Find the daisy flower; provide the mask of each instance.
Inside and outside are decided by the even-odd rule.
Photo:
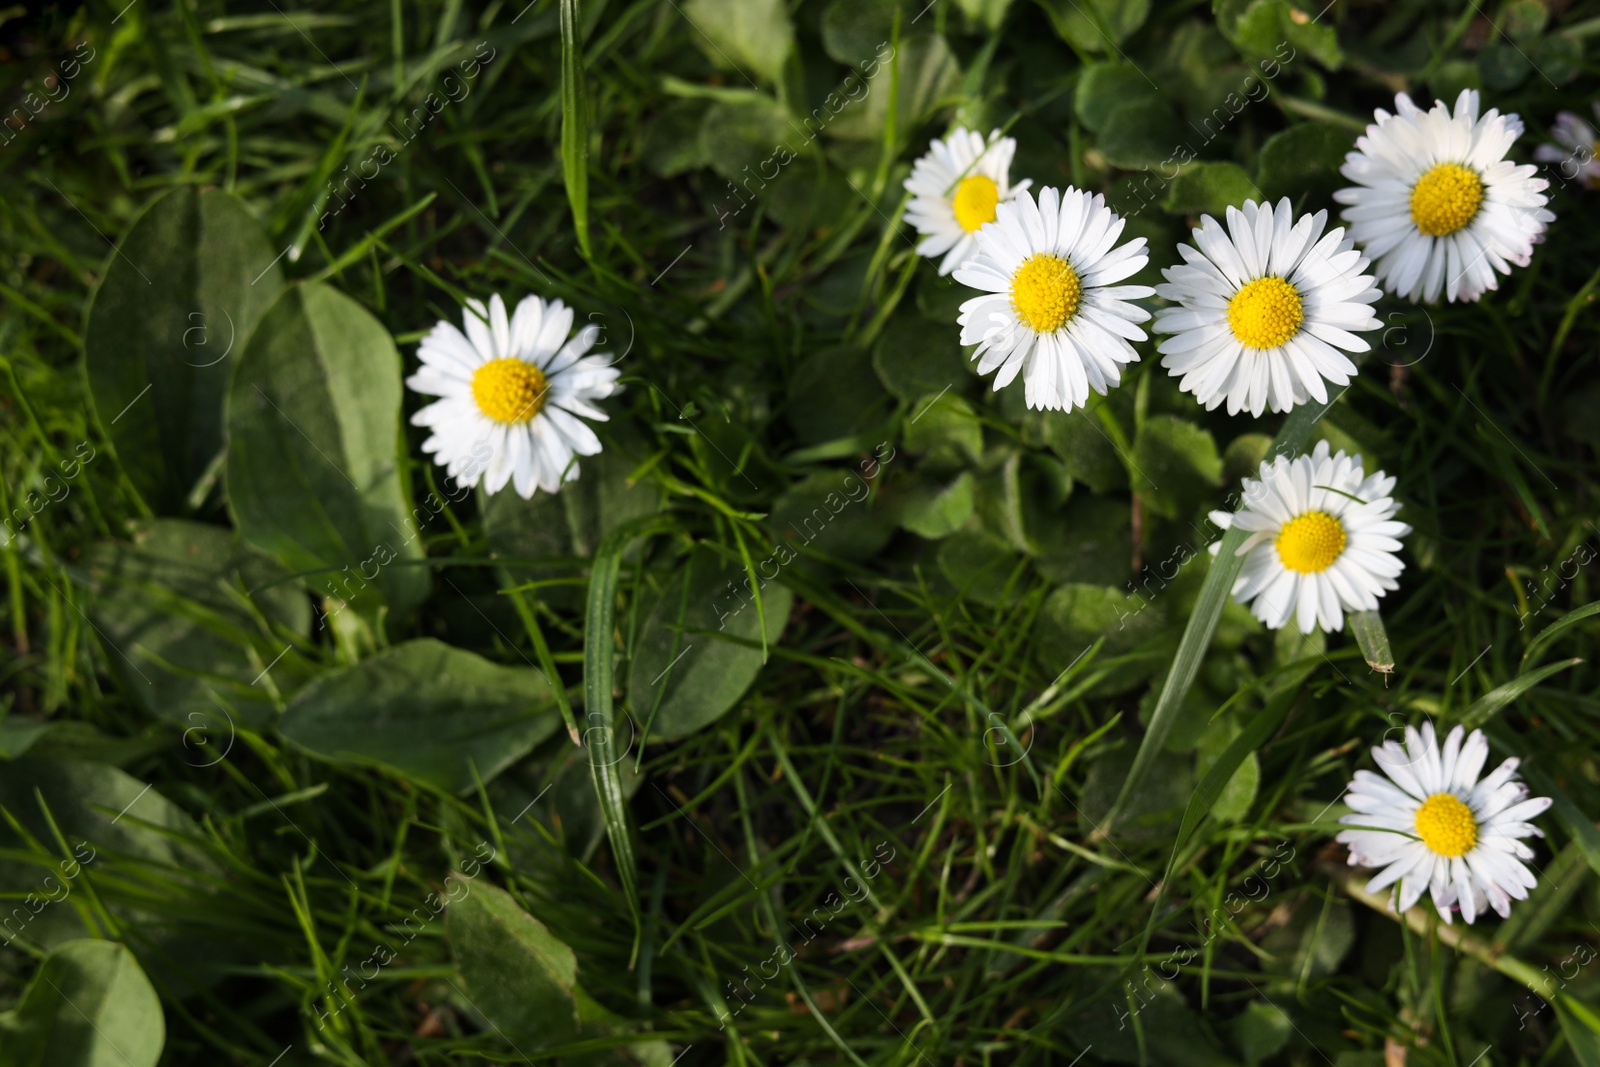
[[[1237,603],[1252,604],[1252,614],[1270,628],[1281,629],[1293,618],[1303,634],[1320,624],[1325,633],[1341,631],[1344,612],[1376,610],[1380,596],[1399,587],[1395,579],[1405,566],[1395,555],[1401,546],[1398,538],[1411,532],[1410,526],[1392,519],[1399,506],[1390,496],[1396,480],[1380,471],[1365,477],[1360,456],[1349,457],[1342,451],[1330,456],[1328,442],[1320,441],[1310,456],[1281,457],[1260,466],[1260,479],[1243,480],[1243,508],[1235,513],[1211,512],[1211,521],[1224,529],[1236,526],[1250,533],[1237,552],[1246,559],[1231,591]]]
[[[1134,324],[1149,319],[1150,313],[1129,301],[1154,295],[1150,286],[1115,286],[1147,265],[1144,237],[1113,248],[1126,222],[1105,206],[1103,197],[1069,187],[1064,192],[1045,187],[1036,202],[1027,191],[998,206],[996,219],[977,232],[978,253],[955,272],[956,281],[986,293],[960,305],[961,344],[975,346],[981,375],[997,369],[995,391],[1023,374],[1028,408],[1067,411],[1086,404],[1090,387],[1102,395],[1120,382],[1120,365],[1139,360],[1129,341],[1147,339],[1144,331]]]
[[[1450,301],[1474,301],[1498,286],[1496,272],[1509,275],[1512,265],[1527,266],[1535,244],[1554,215],[1545,209],[1547,181],[1533,177],[1534,165],[1517,165],[1504,157],[1523,127],[1519,119],[1490,110],[1480,118],[1478,92],[1463,89],[1452,113],[1441,100],[1425,113],[1403,92],[1396,97],[1397,116],[1380,109],[1340,171],[1357,185],[1334,193],[1352,237],[1375,262],[1376,275],[1389,291],[1412,300],[1436,301],[1442,289]]]
[[[1600,188],[1600,159],[1596,158],[1600,150],[1600,134],[1585,120],[1570,112],[1560,112],[1550,135],[1560,145],[1544,144],[1535,148],[1534,159],[1543,162],[1556,163],[1564,178],[1576,178],[1587,188]],[[1596,118],[1600,120],[1600,102],[1593,105]]]
[[[1527,798],[1528,789],[1514,776],[1519,760],[1508,759],[1480,781],[1479,776],[1488,755],[1488,744],[1479,729],[1466,736],[1460,724],[1451,731],[1440,750],[1432,723],[1424,723],[1420,730],[1407,726],[1405,747],[1391,740],[1370,751],[1386,778],[1361,769],[1347,788],[1351,814],[1341,817],[1340,823],[1357,828],[1339,832],[1336,839],[1350,848],[1350,865],[1384,869],[1366,885],[1370,893],[1398,883],[1398,911],[1405,912],[1428,890],[1441,917],[1449,924],[1454,904],[1469,924],[1491,907],[1503,918],[1509,917],[1511,899],[1525,900],[1537,880],[1522,862],[1535,854],[1518,839],[1544,835],[1528,821],[1550,808],[1551,798]]]
[[[608,416],[591,402],[615,393],[619,373],[599,354],[588,354],[600,332],[590,324],[569,339],[574,313],[559,300],[547,302],[534,295],[522,299],[509,321],[504,301],[495,293],[486,309],[480,300],[469,300],[463,316],[466,333],[441,320],[419,345],[422,366],[406,383],[414,391],[443,398],[419,410],[410,421],[433,431],[422,447],[461,485],[476,485],[481,476],[487,493],[496,493],[511,481],[520,497],[531,498],[538,487],[552,493],[579,475],[574,457],[598,454],[603,446],[592,430],[578,417],[607,422]]]
[[[1194,244],[1177,246],[1185,264],[1162,270],[1168,283],[1156,287],[1157,294],[1180,305],[1159,311],[1152,330],[1175,335],[1161,342],[1162,364],[1210,411],[1226,401],[1229,415],[1246,410],[1258,418],[1267,407],[1281,413],[1309,399],[1327,402],[1326,381],[1345,386],[1357,367],[1343,352],[1367,352],[1371,346],[1351,331],[1371,331],[1381,325],[1369,306],[1382,296],[1365,270],[1368,265],[1341,227],[1325,233],[1326,210],[1294,220],[1287,197],[1274,207],[1252,201],[1227,210],[1227,230],[1208,214],[1192,233]]]
[[[937,273],[948,275],[974,254],[976,231],[996,218],[997,206],[1029,188],[1031,180],[1011,185],[1008,176],[1017,141],[992,131],[987,142],[977,133],[960,126],[945,139],[931,141],[929,152],[917,160],[903,186],[913,195],[905,217],[923,237],[915,251],[927,257],[944,256]]]

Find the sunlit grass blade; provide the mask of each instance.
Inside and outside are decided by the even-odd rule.
[[[1502,708],[1552,675],[1583,662],[1582,658],[1572,658],[1536,670],[1497,687],[1478,699],[1462,713],[1459,721],[1470,729],[1482,726]]]
[[[1553,640],[1575,624],[1600,613],[1600,601],[1596,601],[1569,612],[1538,634],[1529,644],[1523,655],[1521,669],[1525,669],[1535,663]]]
[[[1188,801],[1142,936],[1134,958],[1144,955],[1154,930],[1182,850],[1221,794],[1236,770],[1250,754],[1258,750],[1280,725],[1299,694],[1299,685],[1290,685],[1269,701],[1210,767]],[[1299,660],[1276,667],[1237,692],[1213,715],[1213,720],[1243,698],[1270,681],[1296,671],[1304,661]]]
[[[613,674],[615,607],[622,552],[635,538],[665,529],[666,521],[657,516],[646,516],[618,526],[605,536],[594,555],[587,602],[584,641],[585,745],[598,801],[617,870],[635,927],[633,950],[635,957],[639,949],[640,917],[636,861],[626,800],[618,768],[625,754],[615,752]]]
[[[586,259],[591,254],[588,220],[588,139],[586,106],[583,79],[583,62],[579,0],[560,0],[560,21],[562,48],[561,67],[561,150],[565,183],[579,245]]]
[[[1146,731],[1131,768],[1103,825],[1108,833],[1127,800],[1140,785],[1162,749],[1198,671],[1243,562],[1237,551],[1249,535],[1246,531],[1234,526],[1226,531],[1206,577]],[[1316,423],[1329,411],[1348,387],[1330,386],[1326,404],[1308,403],[1291,412],[1267,453],[1268,463],[1280,456],[1293,456],[1302,451]]]

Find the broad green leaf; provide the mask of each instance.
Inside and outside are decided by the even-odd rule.
[[[951,333],[951,326],[958,321],[961,305],[974,297],[974,291],[956,282],[952,276],[939,276],[935,271],[922,271],[917,283],[916,300],[917,310],[921,316],[941,326],[946,343],[959,337],[959,329]],[[959,362],[965,367],[969,376],[976,376],[975,366],[962,355]],[[885,383],[893,393],[900,394],[894,382],[886,378]],[[920,388],[916,395],[924,395]]]
[[[1246,433],[1239,436],[1229,443],[1223,454],[1223,482],[1229,486],[1246,478],[1259,477],[1259,467],[1272,445],[1272,437],[1261,433]]]
[[[1497,687],[1477,700],[1461,714],[1459,721],[1470,730],[1481,726],[1492,718],[1505,706],[1549,677],[1583,662],[1582,658],[1572,658],[1540,668]]]
[[[820,23],[821,38],[824,51],[837,63],[853,67],[870,58],[889,54],[896,13],[900,15],[900,36],[903,41],[919,28],[913,24],[925,2],[918,4],[910,0],[832,0],[823,11]]]
[[[82,938],[61,944],[44,959],[13,1011],[0,1015],[0,1067],[156,1067],[165,1042],[164,1016],[159,997],[131,952],[118,942]]]
[[[1039,553],[1035,560],[1036,566],[1054,584],[1082,583],[1101,586],[1129,582],[1132,551],[1131,508],[1127,501],[1077,493],[1069,500],[1051,529],[1053,536],[1040,538]]]
[[[592,555],[608,532],[629,521],[658,513],[663,504],[663,493],[658,483],[648,479],[632,484],[628,479],[641,460],[642,446],[637,446],[637,434],[624,423],[613,429],[606,449],[598,455],[584,458],[580,477],[562,487],[559,497],[565,511],[573,545],[580,555]],[[516,505],[507,505],[505,510],[525,521],[533,521],[528,508]],[[531,546],[535,535],[524,533],[523,541]]]
[[[0,777],[0,805],[22,825],[26,838],[0,818],[0,848],[34,853],[37,862],[14,858],[0,858],[0,890],[22,895],[37,894],[42,900],[57,899],[69,892],[81,868],[104,866],[113,857],[133,859],[118,866],[118,879],[134,881],[149,910],[114,909],[123,921],[143,920],[153,925],[170,924],[176,916],[150,914],[165,910],[172,891],[170,881],[191,872],[214,872],[215,864],[195,843],[202,835],[190,817],[148,784],[104,763],[31,755],[6,763]],[[8,933],[48,947],[89,933],[74,906],[34,906],[33,900],[22,901],[31,917],[24,924],[12,923]],[[204,766],[188,747],[185,758],[194,766]],[[66,840],[65,850],[56,840],[51,821]],[[27,844],[29,837],[49,853],[41,855]],[[221,750],[230,739],[219,737],[213,747]],[[209,749],[202,751],[207,762],[217,758]]]
[[[1024,432],[1029,440],[1045,444],[1059,457],[1073,481],[1081,482],[1097,493],[1107,493],[1127,485],[1128,481],[1127,469],[1115,445],[1094,413],[1081,409],[1069,413],[1056,411],[1030,413],[1024,420]]]
[[[1314,21],[1284,0],[1231,0],[1222,5],[1218,15],[1218,24],[1245,56],[1253,58],[1270,56],[1278,63],[1289,65],[1311,59],[1334,71],[1343,63],[1336,32],[1332,26]]]
[[[683,13],[698,32],[692,35],[713,64],[724,69],[731,69],[742,78],[751,76],[771,83],[779,80],[783,66],[794,46],[794,30],[784,0],[684,0]]]
[[[1260,766],[1254,750],[1246,752],[1236,763],[1231,775],[1221,777],[1222,785],[1209,804],[1208,813],[1220,822],[1231,824],[1244,818],[1256,796],[1260,781]],[[1197,773],[1207,774],[1221,764],[1221,757],[1234,755],[1229,749],[1230,743],[1239,737],[1241,729],[1230,715],[1222,719],[1201,737],[1197,749]],[[1226,729],[1215,728],[1226,723]]]
[[[1214,812],[1214,807],[1230,787],[1243,788],[1234,784],[1237,774],[1249,761],[1256,765],[1255,778],[1259,782],[1259,765],[1254,754],[1277,729],[1293,703],[1294,691],[1288,689],[1272,700],[1266,708],[1255,714],[1245,726],[1235,732],[1222,750],[1213,757],[1208,757],[1204,739],[1201,745],[1201,762],[1205,764],[1203,778],[1189,801],[1172,853],[1174,861],[1189,837],[1207,815],[1212,814],[1226,821],[1235,821],[1243,815],[1243,810],[1229,819],[1227,814]],[[1248,809],[1248,800],[1242,807]]]
[[[187,815],[151,786],[109,765],[84,761],[27,756],[7,764],[0,778],[0,801],[33,837],[53,848],[54,836],[40,806],[41,798],[70,844],[88,840],[93,847],[136,856],[153,865],[194,868],[210,866],[205,854],[181,839],[200,837],[199,829]],[[20,840],[8,824],[0,824],[0,847],[20,848]],[[15,888],[13,860],[0,860],[0,884]]]
[[[661,177],[669,178],[700,167],[709,166],[712,161],[702,152],[699,132],[709,103],[705,100],[692,99],[675,102],[653,115],[644,136],[643,157],[650,170]]]
[[[278,296],[283,284],[274,251],[261,227],[238,200],[221,190],[198,191],[185,185],[152,203],[132,226],[111,257],[90,309],[84,343],[91,391],[99,421],[113,439],[122,468],[153,510],[169,515],[186,510],[188,497],[223,446],[223,405],[230,375],[264,313]]]
[[[976,508],[981,523],[989,533],[1002,539],[1014,551],[1033,554],[1058,546],[1064,531],[1060,508],[1071,492],[1071,481],[1060,463],[1047,455],[1021,450],[1000,453],[1004,458],[977,481]]]
[[[785,628],[792,602],[791,592],[776,579],[786,560],[778,553],[758,561],[760,609],[744,568],[723,561],[707,549],[691,554],[657,599],[643,625],[629,670],[628,701],[649,739],[671,740],[688,736],[725,715],[751,685],[763,665],[762,638],[764,618],[766,644],[776,644]],[[728,639],[755,643],[753,648]]]
[[[577,961],[573,951],[536,918],[521,909],[507,892],[484,881],[456,881],[446,895],[463,894],[449,902],[446,912],[446,930],[456,964],[471,1002],[517,1050],[540,1049],[575,1041],[586,1023],[602,1014],[577,984]]]
[[[1241,92],[1248,96],[1254,87],[1245,80],[1253,72],[1237,62],[1237,51],[1221,33],[1212,19],[1189,19],[1174,26],[1167,41],[1163,66],[1178,76],[1178,84],[1163,84],[1163,94],[1180,102],[1187,114],[1204,116],[1219,104],[1224,106],[1228,92]],[[1170,80],[1163,75],[1162,82]]]
[[[1547,26],[1550,15],[1549,9],[1539,0],[1513,0],[1503,8],[1503,22],[1501,28],[1506,35],[1515,41],[1531,41],[1537,39]]]
[[[1204,162],[1192,165],[1178,174],[1168,186],[1162,207],[1170,213],[1180,215],[1195,215],[1208,214],[1223,220],[1228,207],[1239,207],[1247,200],[1263,198],[1247,172],[1237,164],[1226,162]]]
[[[698,135],[700,155],[730,184],[715,191],[714,214],[719,218],[719,230],[748,224],[753,210],[745,212],[753,203],[761,201],[769,184],[808,151],[816,131],[799,128],[787,110],[775,100],[755,95],[745,99],[716,101],[704,114]]]
[[[772,506],[766,524],[780,547],[774,550],[774,560],[787,559],[790,553],[816,553],[854,563],[872,557],[888,542],[896,527],[895,516],[872,489],[880,469],[870,461],[860,471],[836,470],[814,474],[791,486]],[[803,566],[807,563],[797,560],[784,566]]]
[[[960,394],[971,377],[959,343],[959,332],[946,323],[934,322],[918,315],[902,314],[892,319],[879,338],[873,350],[872,366],[885,387],[898,399],[907,403],[947,391]]]
[[[174,736],[166,725],[153,722],[135,734],[109,734],[82,720],[59,718],[41,722],[13,715],[0,722],[0,750],[9,747],[9,756],[0,751],[0,758],[16,759],[26,754],[34,757],[79,760],[125,768],[159,753],[171,754]],[[198,768],[219,760],[231,737],[226,717],[215,716],[189,719],[189,727],[179,739],[187,763]]]
[[[1102,637],[1106,641],[1090,674],[1101,672],[1103,662],[1155,645],[1147,657],[1113,666],[1095,686],[1093,693],[1119,693],[1148,682],[1152,672],[1169,657],[1170,647],[1162,647],[1168,606],[1159,595],[1141,598],[1116,588],[1076,583],[1059,586],[1044,603],[1036,623],[1036,653],[1048,673],[1061,671]]]
[[[1163,969],[1163,956],[1066,1019],[1062,1025],[1074,1048],[1087,1051],[1081,1067],[1091,1063],[1168,1065],[1172,1067],[1237,1067],[1236,1061],[1219,1050],[1209,1036],[1202,1016],[1187,1006],[1177,985],[1165,979],[1165,973],[1177,974],[1174,963]]]
[[[1103,130],[1096,145],[1109,163],[1127,169],[1155,166],[1171,159],[1183,133],[1176,116],[1164,100],[1144,99],[1126,103],[1112,109],[1103,123]]]
[[[595,471],[591,470],[575,482],[568,483],[559,494],[537,493],[527,501],[514,492],[505,491],[491,495],[480,493],[478,497],[485,541],[492,557],[557,560],[577,554],[569,527],[569,514],[575,512],[586,521],[593,513],[588,506],[573,506],[576,486]],[[553,562],[549,565],[507,564],[503,569],[512,584],[571,577],[571,569]],[[539,600],[566,608],[579,609],[582,601],[581,587],[558,585],[541,588],[536,592]],[[607,495],[602,491],[594,496],[603,502]]]
[[[11,760],[23,756],[43,737],[54,729],[60,723],[21,717],[13,714],[0,720],[0,759]]]
[[[1004,541],[985,532],[972,530],[958,532],[941,543],[937,556],[937,562],[942,573],[963,597],[981,603],[994,605],[1002,601],[1001,595],[1022,559],[1021,555]],[[1012,588],[1010,599],[1014,599],[1019,587]]]
[[[274,561],[247,548],[232,530],[173,518],[138,522],[129,541],[98,544],[89,556],[88,569],[95,592],[92,612],[99,632],[110,646],[108,660],[129,693],[151,714],[201,734],[223,736],[232,714],[259,729],[274,712],[274,694],[294,687],[300,657],[284,654],[290,643],[273,626],[304,637],[310,629],[310,603],[299,581],[284,581],[284,572]]]
[[[1116,53],[1120,44],[1142,25],[1149,15],[1151,0],[1036,0],[1049,15],[1058,34],[1076,49],[1096,53]]]
[[[1105,129],[1114,110],[1133,102],[1160,102],[1164,98],[1158,87],[1152,84],[1151,79],[1131,63],[1110,62],[1092,64],[1085,68],[1078,82],[1074,101],[1076,113],[1085,127],[1098,134]]]
[[[857,190],[837,169],[814,158],[784,168],[769,188],[763,206],[772,220],[781,226],[797,232],[831,228],[844,222],[861,208],[862,202]]]
[[[1118,827],[1118,838],[1163,844],[1171,839],[1183,811],[1183,806],[1194,785],[1192,758],[1162,754],[1157,763],[1159,770],[1145,790],[1128,804],[1123,824]],[[1102,754],[1090,764],[1076,814],[1080,833],[1099,837],[1106,826],[1105,818],[1114,800],[1118,785],[1126,773],[1133,757],[1125,747]],[[1154,885],[1155,871],[1148,875]]]
[[[1479,55],[1477,65],[1484,89],[1494,92],[1509,92],[1521,85],[1535,72],[1533,62],[1524,50],[1511,43],[1506,43],[1496,40],[1487,45]]]
[[[446,792],[463,793],[475,788],[474,769],[481,780],[491,779],[557,730],[560,720],[547,679],[533,669],[496,665],[474,654],[427,638],[407,642],[361,663],[327,674],[302,691],[290,704],[278,727],[282,737],[321,760],[378,766]]]
[[[961,86],[961,71],[958,61],[943,37],[923,34],[902,39],[892,52],[887,42],[869,63],[880,63],[868,78],[863,78],[860,98],[850,102],[835,113],[826,130],[835,137],[861,141],[879,141],[884,135],[891,97],[896,101],[896,131],[900,144],[937,108],[955,99]],[[808,130],[814,128],[822,117],[815,108],[801,122]],[[890,93],[893,77],[898,76],[898,93]]]
[[[400,357],[385,327],[351,299],[323,284],[308,284],[289,289],[267,313],[239,361],[230,390],[227,413],[229,503],[237,525],[245,539],[295,572],[317,572],[307,580],[314,592],[352,604],[365,613],[384,603],[397,612],[417,605],[428,593],[427,573],[406,562],[422,558],[422,546],[397,469],[401,405]]]
[[[813,351],[799,362],[789,382],[787,420],[802,442],[814,444],[855,435],[881,423],[892,404],[874,372],[869,353],[862,349],[848,346],[830,346]]]
[[[1134,447],[1136,469],[1141,475],[1139,489],[1152,511],[1170,518],[1185,517],[1194,512],[1209,495],[1209,489],[1221,484],[1222,461],[1211,434],[1193,423],[1172,415],[1157,415],[1145,420]]]
[[[1585,60],[1583,43],[1577,36],[1563,33],[1555,33],[1542,36],[1533,42],[1529,51],[1529,60],[1543,76],[1556,85],[1565,86],[1585,71]]]
[[[1242,1013],[1233,1020],[1231,1026],[1234,1040],[1247,1067],[1255,1067],[1263,1061],[1279,1052],[1287,1043],[1294,1029],[1291,1019],[1280,1009],[1263,999],[1251,1001]]]
[[[1268,932],[1260,945],[1270,956],[1262,962],[1265,970],[1299,981],[1313,980],[1333,975],[1355,942],[1355,924],[1349,903],[1319,894],[1308,894],[1303,897],[1287,923]]]
[[[982,426],[970,403],[960,397],[947,392],[940,396],[927,395],[914,402],[903,430],[905,447],[912,453],[934,453],[958,461],[975,461],[983,452]]]
[[[1322,207],[1345,182],[1338,170],[1352,147],[1355,139],[1350,131],[1328,123],[1311,122],[1300,124],[1274,134],[1262,146],[1257,163],[1257,183],[1264,198],[1274,202],[1285,195],[1304,211]]]
[[[957,0],[958,5],[969,19],[991,31],[998,30],[1013,0]]]
[[[941,539],[959,529],[972,516],[975,506],[974,480],[970,472],[963,472],[953,481],[944,485],[922,482],[913,486],[901,506],[901,525],[920,536],[933,540]]]

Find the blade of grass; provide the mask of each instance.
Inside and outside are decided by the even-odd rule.
[[[1459,721],[1469,729],[1480,727],[1490,719],[1502,708],[1552,675],[1583,662],[1582,658],[1572,658],[1539,669],[1529,674],[1522,675],[1498,687],[1481,697],[1463,712]]]
[[[565,183],[579,245],[585,259],[592,258],[588,224],[588,144],[587,119],[583,80],[583,58],[581,49],[579,0],[560,0],[561,53],[561,150]]]
[[[1259,749],[1283,721],[1299,692],[1299,685],[1290,685],[1271,700],[1230,744],[1211,766],[1191,797],[1185,809],[1166,869],[1159,884],[1147,923],[1135,954],[1136,958],[1143,956],[1154,931],[1168,887],[1184,846],[1206,816],[1236,770],[1249,754]],[[1249,692],[1298,668],[1304,660],[1297,660],[1268,671],[1235,694],[1214,714],[1213,719]]]
[[[826,1014],[816,1002],[796,965],[794,953],[788,951],[780,933],[784,928],[780,921],[769,889],[758,894],[757,901],[777,949],[785,954],[786,958],[780,965],[788,974],[799,996],[809,1010],[811,1015],[839,1050],[859,1067],[866,1067],[865,1063],[831,1024]],[[761,857],[754,828],[750,820],[751,803],[742,774],[736,774],[733,779],[738,799],[742,826],[744,830],[749,861],[753,865],[760,864]]]
[[[1504,952],[1502,948],[1479,937],[1466,924],[1448,925],[1438,923],[1434,909],[1427,903],[1418,904],[1400,916],[1391,909],[1389,895],[1366,892],[1365,884],[1368,875],[1358,872],[1339,875],[1337,879],[1346,895],[1373,910],[1404,924],[1421,937],[1432,937],[1458,951],[1475,959],[1528,989],[1557,1007],[1572,1010],[1600,1034],[1600,1019],[1572,995],[1557,989],[1546,968],[1542,969]]]
[[[591,735],[597,739],[588,745],[590,767],[600,809],[635,929],[630,967],[636,961],[642,932],[637,880],[637,865],[629,823],[627,803],[617,768],[623,757],[614,752],[613,656],[616,597],[622,553],[635,538],[666,530],[671,525],[660,516],[645,516],[620,525],[605,536],[594,555],[588,595],[584,639],[584,684],[586,720],[594,729],[584,731],[586,743]]]
[[[1537,661],[1538,655],[1543,653],[1548,645],[1565,630],[1579,622],[1600,613],[1600,601],[1596,601],[1569,612],[1535,636],[1524,653],[1519,670],[1524,670]]]
[[[540,668],[549,682],[572,743],[581,746],[582,742],[565,686],[535,614],[517,588],[508,588],[501,591],[509,596],[535,648]]]
[[[1125,803],[1143,781],[1177,719],[1183,701],[1193,683],[1244,560],[1237,552],[1249,534],[1235,525],[1226,532],[1204,582],[1145,734],[1125,781],[1103,824],[1108,834]],[[1267,453],[1267,462],[1301,452],[1314,427],[1348,387],[1329,387],[1327,402],[1302,405],[1291,412]]]

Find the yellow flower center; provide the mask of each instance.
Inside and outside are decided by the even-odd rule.
[[[956,219],[966,232],[973,232],[995,219],[999,193],[996,183],[988,177],[980,174],[967,177],[959,183],[953,197],[953,208]]]
[[[1248,349],[1271,349],[1282,345],[1297,334],[1303,319],[1303,307],[1300,295],[1294,286],[1279,276],[1266,276],[1248,283],[1230,300],[1227,310],[1228,323],[1236,339]]]
[[[1080,278],[1067,260],[1049,253],[1037,253],[1025,260],[1012,279],[1011,295],[1013,308],[1021,320],[1038,333],[1053,333],[1070,320],[1078,308],[1082,292]]]
[[[1331,566],[1345,548],[1347,537],[1344,529],[1338,520],[1322,511],[1312,511],[1298,516],[1283,526],[1276,539],[1275,546],[1284,567],[1301,574],[1319,573]]]
[[[1420,178],[1412,189],[1409,203],[1411,217],[1420,232],[1431,237],[1440,237],[1456,232],[1470,223],[1477,213],[1483,198],[1483,183],[1475,171],[1458,164],[1448,163],[1435,166]]]
[[[547,385],[545,375],[533,364],[514,356],[492,360],[480,366],[473,376],[471,386],[474,399],[482,412],[490,418],[504,424],[519,424],[531,420],[543,408]]]
[[[1445,857],[1459,857],[1472,850],[1478,841],[1478,825],[1470,809],[1462,800],[1447,792],[1430,795],[1416,812],[1415,823],[1418,836],[1432,852]]]

